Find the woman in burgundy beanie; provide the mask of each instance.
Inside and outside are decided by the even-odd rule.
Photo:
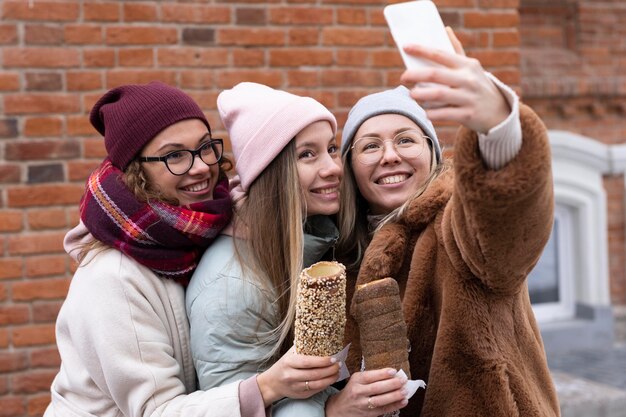
[[[180,90],[159,82],[142,85],[124,85],[108,91],[94,106],[90,115],[91,124],[104,136],[107,157],[89,177],[80,206],[80,223],[65,236],[65,249],[79,264],[57,320],[55,337],[63,364],[51,387],[52,401],[46,411],[45,416],[208,416],[245,416],[239,404],[254,402],[244,397],[258,386],[245,381],[229,384],[207,391],[196,391],[196,377],[189,349],[189,328],[185,314],[184,291],[202,253],[230,220],[232,208],[225,171],[231,163],[222,156],[223,140],[213,138],[205,115],[193,99]]]

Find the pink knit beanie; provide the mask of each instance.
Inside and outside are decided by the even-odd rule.
[[[201,120],[210,132],[210,126],[203,112],[195,101],[182,91],[177,88],[156,81],[147,84],[127,85],[120,86],[110,90],[99,99],[90,112],[90,122],[104,137],[105,145],[109,158],[118,169],[125,170],[129,163],[136,157],[143,147],[155,137],[159,132],[173,124],[183,120],[196,118]]]
[[[328,109],[312,98],[299,96],[256,83],[244,82],[219,94],[217,101],[217,105],[221,119],[230,136],[236,167],[240,182],[239,186],[246,192],[251,184],[293,138],[302,130],[314,122],[325,120],[330,123],[334,135],[337,129],[336,119]]]

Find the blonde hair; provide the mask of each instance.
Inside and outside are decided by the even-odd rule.
[[[371,230],[367,217],[369,210],[369,204],[359,191],[353,171],[352,165],[351,150],[342,156],[344,169],[340,192],[341,203],[338,215],[338,221],[340,236],[337,246],[339,252],[348,264],[348,268],[358,269],[364,253],[375,230]],[[429,175],[424,182],[402,205],[386,215],[376,227],[376,231],[385,224],[398,221],[412,200],[420,196],[432,182],[436,178],[445,170],[448,164],[444,162],[438,162],[433,147],[432,141],[429,137],[429,146],[431,157]]]
[[[259,285],[276,295],[278,326],[269,334],[259,336],[262,344],[273,346],[265,359],[269,360],[285,352],[291,347],[293,334],[292,328],[295,316],[296,291],[303,260],[303,223],[306,211],[303,193],[299,182],[295,154],[295,144],[292,140],[251,184],[246,197],[235,210],[235,230],[241,227],[246,239],[235,239],[235,254],[244,272],[257,279]],[[270,222],[267,216],[271,213],[272,217]]]

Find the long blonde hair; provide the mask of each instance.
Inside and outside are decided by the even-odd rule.
[[[371,230],[367,217],[369,210],[369,204],[359,191],[353,171],[352,162],[352,152],[348,151],[342,157],[344,169],[340,192],[341,203],[338,215],[338,220],[340,235],[337,245],[338,250],[342,257],[348,268],[358,270],[365,250],[369,244],[374,230]],[[431,155],[429,175],[424,182],[409,198],[406,202],[385,216],[375,229],[377,229],[388,223],[397,221],[402,215],[411,201],[421,195],[427,188],[447,167],[447,163],[438,161],[430,139],[428,140]]]
[[[278,325],[269,335],[261,335],[261,343],[273,346],[265,359],[270,359],[285,352],[291,347],[293,333],[292,329],[295,316],[296,291],[303,260],[303,221],[305,217],[304,197],[299,181],[296,162],[294,141],[292,140],[250,185],[246,198],[235,209],[235,235],[238,228],[242,228],[245,239],[235,239],[235,253],[245,275],[257,277],[259,285],[276,295]]]

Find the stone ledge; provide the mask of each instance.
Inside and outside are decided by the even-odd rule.
[[[615,387],[595,382],[565,373],[552,371],[552,375],[556,388],[560,403],[561,411],[561,417],[624,417],[624,410],[626,410],[626,392]]]

